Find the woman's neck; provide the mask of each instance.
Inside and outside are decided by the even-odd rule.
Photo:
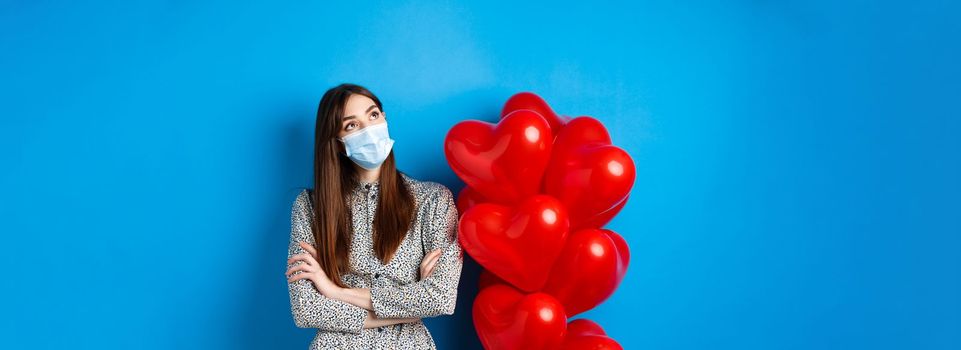
[[[369,170],[358,166],[358,173],[357,171],[358,180],[362,182],[369,183],[379,182],[380,166],[377,167],[377,168]]]

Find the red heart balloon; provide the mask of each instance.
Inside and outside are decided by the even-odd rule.
[[[529,197],[513,207],[490,203],[481,203],[467,210],[462,216],[459,222],[459,240],[462,246],[479,264],[513,285],[525,291],[534,291],[540,289],[546,282],[555,261],[563,248],[569,227],[567,209],[557,200],[550,196],[537,194]]]
[[[551,155],[553,137],[550,126],[546,120],[536,112],[528,110],[518,110],[506,116],[496,124],[475,120],[469,120],[458,123],[448,131],[445,141],[445,155],[453,171],[469,186],[481,194],[484,198],[504,204],[512,204],[530,195],[539,193],[544,172]]]
[[[591,117],[581,116],[568,122],[555,139],[552,156],[544,178],[544,192],[554,196],[567,206],[571,214],[571,229],[585,228],[602,221],[595,217],[601,215],[609,219],[621,209],[617,209],[612,213],[605,213],[616,206],[627,197],[635,179],[635,167],[632,159],[624,150],[612,145],[607,131],[599,121]]]
[[[493,273],[486,269],[482,269],[479,275],[478,280],[478,289],[481,290],[489,286],[497,284],[510,284],[503,280],[498,277]]]
[[[606,335],[606,333],[600,325],[593,321],[585,318],[573,320],[567,324],[567,335]]]
[[[560,303],[550,295],[543,293],[525,294],[509,285],[497,284],[481,290],[473,304],[473,318],[476,331],[485,349],[515,350],[555,349],[564,340],[567,318]]]
[[[534,111],[541,115],[549,124],[554,134],[558,132],[570,118],[566,116],[560,116],[556,114],[546,101],[539,96],[531,92],[520,92],[510,97],[505,104],[501,112],[502,117],[506,116],[514,111],[525,109]]]
[[[567,331],[564,340],[559,350],[623,350],[623,348],[615,341],[607,336],[603,329],[596,323],[587,319],[577,319],[567,324]]]
[[[464,186],[460,191],[457,198],[456,203],[457,208],[458,206],[459,213],[464,213],[471,207],[475,205],[484,202],[488,202],[479,193],[468,186]]]
[[[623,208],[626,204],[631,195],[628,195],[612,208],[605,211],[597,214],[587,219],[581,224],[582,228],[599,228],[603,227],[613,219]]]
[[[612,295],[622,281],[628,267],[630,256],[626,241],[618,233],[605,229],[583,229],[570,234],[545,286],[542,291],[555,297],[565,306],[566,314],[572,316],[594,308]]]

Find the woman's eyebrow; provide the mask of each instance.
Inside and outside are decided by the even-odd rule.
[[[377,107],[375,106],[377,105],[371,105],[371,106],[367,108],[366,113],[370,113],[371,110]],[[356,115],[349,115],[351,116],[344,117],[343,120],[345,121],[352,118],[356,118]]]

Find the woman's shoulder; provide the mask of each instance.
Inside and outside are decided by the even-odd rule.
[[[298,194],[292,203],[292,208],[295,210],[305,208],[308,206],[310,198],[310,189],[304,187]]]
[[[447,186],[435,181],[416,179],[404,173],[401,173],[402,176],[409,185],[410,189],[419,197],[433,198],[447,194],[452,192]]]
[[[303,188],[298,194],[296,198],[295,197],[295,201],[302,201],[308,199],[310,195],[310,189],[308,188]]]

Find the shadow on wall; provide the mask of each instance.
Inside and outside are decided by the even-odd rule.
[[[248,289],[238,294],[247,296],[236,309],[235,322],[231,333],[236,334],[234,347],[238,349],[306,349],[313,337],[315,330],[296,328],[291,314],[286,281],[283,275],[289,239],[290,221],[290,208],[303,183],[308,185],[312,171],[314,119],[309,117],[315,114],[313,102],[296,101],[282,106],[277,110],[286,110],[277,117],[266,120],[278,120],[283,122],[264,127],[264,132],[275,133],[269,139],[282,144],[275,148],[283,151],[272,158],[275,162],[259,164],[265,168],[259,171],[268,172],[269,178],[279,181],[276,187],[283,190],[274,191],[269,199],[271,210],[266,214],[271,216],[265,219],[266,226],[259,231],[257,249],[251,256],[253,263],[244,266],[251,266]]]

